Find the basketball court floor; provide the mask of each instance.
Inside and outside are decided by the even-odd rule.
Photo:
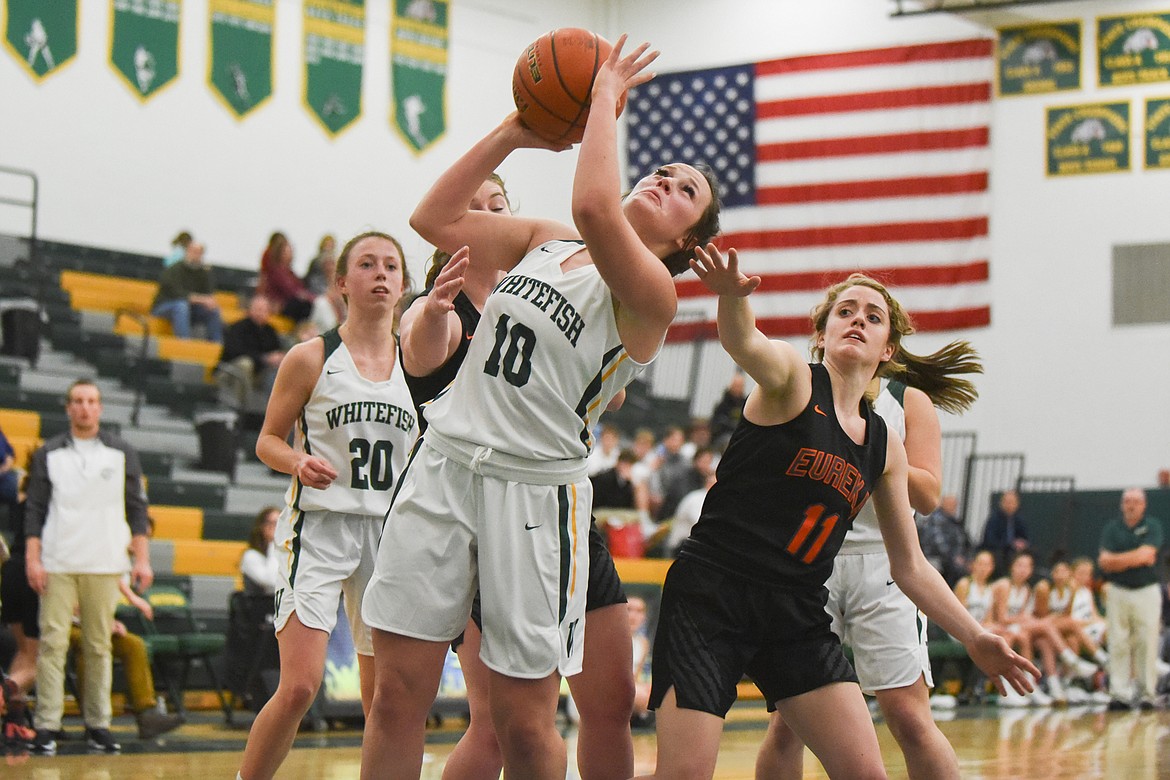
[[[968,706],[939,714],[941,729],[957,750],[963,778],[994,780],[1041,778],[1048,780],[1141,780],[1170,779],[1170,711],[1113,713],[1098,708],[1030,709],[999,710],[992,706]],[[195,713],[188,725],[152,744],[134,739],[127,717],[116,718],[115,733],[124,746],[122,755],[87,755],[80,739],[80,723],[66,720],[73,739],[61,743],[60,754],[51,758],[9,754],[0,769],[3,780],[107,780],[147,778],[199,779],[235,777],[247,729],[226,727],[221,718],[210,713]],[[323,733],[302,733],[278,777],[302,779],[347,780],[359,776],[360,734],[356,730],[336,729]],[[755,755],[765,724],[765,711],[760,703],[748,702],[735,705],[724,733],[716,778],[752,778]],[[439,780],[446,760],[464,724],[457,719],[429,731],[423,778]],[[907,778],[900,753],[884,723],[876,723],[889,777]],[[635,730],[636,772],[651,772],[656,758],[653,729]],[[827,777],[810,754],[806,759],[805,778]],[[571,757],[575,750],[575,729],[567,724],[565,730]],[[568,777],[578,778],[574,767]]]

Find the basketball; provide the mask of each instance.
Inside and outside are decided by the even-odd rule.
[[[542,36],[524,49],[515,66],[512,83],[513,98],[522,123],[545,139],[553,142],[576,143],[581,140],[589,110],[595,75],[612,50],[612,45],[599,35],[581,28],[559,28]],[[624,107],[626,97],[623,93],[617,109],[618,116]]]

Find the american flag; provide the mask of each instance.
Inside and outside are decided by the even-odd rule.
[[[736,247],[744,273],[762,276],[762,286],[751,296],[759,327],[771,337],[808,334],[809,312],[821,299],[824,288],[858,270],[882,280],[911,313],[920,332],[987,326],[990,322],[988,215],[989,128],[994,67],[992,39],[974,39],[780,59],[739,66],[665,74],[631,92],[628,102],[628,164],[631,184],[659,165],[672,161],[705,162],[715,170],[724,188],[722,247]],[[674,341],[715,337],[716,299],[690,274],[679,281],[680,315],[668,338]]]

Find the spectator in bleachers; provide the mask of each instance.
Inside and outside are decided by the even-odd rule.
[[[651,724],[653,720],[648,708],[651,689],[651,644],[649,634],[647,607],[645,599],[636,595],[628,595],[627,600],[627,612],[633,650],[633,661],[632,666],[635,682],[635,692],[631,724],[641,726]]]
[[[279,562],[274,541],[274,536],[280,511],[277,507],[269,506],[262,509],[257,515],[248,540],[248,547],[243,554],[240,567],[244,585],[244,592],[249,595],[265,594],[270,596],[274,594],[279,580]]]
[[[35,738],[25,705],[25,698],[36,680],[36,662],[39,634],[38,619],[39,599],[30,586],[26,575],[24,518],[25,498],[22,484],[18,494],[18,501],[10,509],[9,524],[13,537],[10,558],[0,566],[0,622],[8,627],[15,641],[15,653],[9,666],[4,684],[4,697],[7,707],[2,723],[3,731],[0,735],[0,743],[30,742]]]
[[[187,248],[193,240],[191,233],[187,231],[182,231],[172,240],[170,249],[164,257],[163,260],[164,267],[170,267],[182,261],[186,255]]]
[[[675,557],[680,546],[689,537],[691,529],[698,522],[708,490],[716,483],[716,474],[713,468],[707,475],[703,485],[686,494],[680,501],[671,520],[670,531],[665,544],[665,553],[667,557]]]
[[[597,508],[645,509],[648,504],[645,485],[636,485],[632,478],[632,470],[638,459],[632,450],[624,449],[618,455],[614,467],[589,476],[594,489],[593,504]]]
[[[320,241],[317,255],[311,260],[303,280],[305,287],[312,293],[319,296],[324,294],[334,283],[334,274],[336,263],[336,242],[333,235],[327,234]]]
[[[650,482],[651,503],[656,521],[664,520],[672,515],[677,502],[681,498],[681,494],[674,497],[671,503],[667,504],[667,492],[678,476],[686,473],[691,467],[691,461],[682,455],[682,448],[686,441],[686,435],[680,426],[669,426],[659,445],[656,449],[658,457],[657,465]]]
[[[611,424],[603,423],[595,445],[586,460],[587,471],[590,478],[616,466],[621,450],[621,435],[619,429]]]
[[[958,509],[957,498],[953,495],[946,495],[941,498],[939,506],[932,512],[926,515],[917,515],[917,522],[919,538],[924,555],[934,568],[940,572],[949,586],[953,588],[967,570],[970,544],[962,520],[957,516]]]
[[[130,570],[134,587],[146,590],[153,581],[147,536],[147,513],[138,453],[119,437],[100,429],[102,410],[100,391],[91,380],[77,380],[68,388],[66,408],[71,430],[48,439],[30,461],[25,519],[27,577],[31,586],[41,597],[39,624],[41,639],[37,661],[37,695],[35,752],[47,755],[56,753],[55,733],[60,732],[64,701],[64,671],[74,610],[79,608],[88,677],[82,707],[89,747],[100,752],[120,751],[109,730],[111,718],[111,638],[121,576]]]
[[[1016,554],[1029,549],[1030,544],[1026,525],[1019,512],[1020,500],[1018,492],[1012,488],[1002,492],[997,508],[991,512],[985,525],[980,548],[991,551],[996,560],[996,572],[1005,572]]]
[[[345,299],[337,285],[335,277],[336,265],[336,260],[331,257],[323,259],[322,263],[324,270],[332,281],[313,301],[310,321],[317,334],[323,334],[340,325],[346,319],[347,307]]]
[[[231,373],[238,374],[243,380],[239,405],[243,408],[248,390],[261,390],[265,396],[270,394],[278,368],[285,353],[279,334],[269,322],[272,313],[270,300],[264,295],[255,294],[249,303],[247,316],[228,327],[224,336],[224,345],[220,360],[220,366],[231,366]]]
[[[691,492],[705,487],[709,476],[715,472],[714,453],[708,447],[696,450],[685,468],[662,475],[663,499],[659,509],[658,518],[660,522],[673,517],[678,506],[682,499]]]
[[[646,486],[648,496],[651,489],[652,478],[658,467],[658,457],[655,446],[656,440],[654,433],[649,428],[640,428],[635,433],[631,447],[638,460],[632,471],[632,479],[637,483]]]
[[[160,277],[158,290],[151,309],[151,314],[170,320],[176,336],[187,339],[191,336],[193,324],[200,324],[205,328],[207,340],[218,342],[223,341],[223,326],[219,304],[214,295],[215,285],[211,270],[204,262],[204,245],[193,241],[186,248],[184,261],[165,268]]]
[[[262,259],[260,277],[257,292],[269,298],[276,311],[298,323],[307,319],[310,315],[314,296],[306,287],[293,270],[293,246],[282,233],[274,233]]]
[[[16,504],[18,500],[18,492],[19,472],[16,467],[15,451],[1,429],[0,431],[0,503],[12,505]]]
[[[737,370],[733,375],[727,387],[711,413],[709,424],[712,443],[715,448],[720,451],[725,448],[728,440],[742,417],[743,409],[746,399],[744,374]]]

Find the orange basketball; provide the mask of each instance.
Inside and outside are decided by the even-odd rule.
[[[524,124],[546,140],[564,143],[576,143],[581,141],[590,106],[591,93],[597,71],[610,53],[612,46],[603,38],[590,31],[578,28],[559,28],[544,35],[524,49],[515,66],[512,82],[514,102]],[[624,107],[625,99],[624,93],[616,110],[619,116]]]

